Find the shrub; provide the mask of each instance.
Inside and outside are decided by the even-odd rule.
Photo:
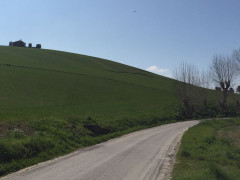
[[[53,140],[48,137],[40,136],[36,136],[36,135],[32,137],[25,137],[21,139],[8,138],[0,140],[0,163],[6,163],[17,160],[22,159],[34,157],[42,152],[47,151],[55,147],[55,144]]]
[[[21,139],[25,137],[25,135],[23,131],[23,130],[17,128],[13,130],[8,133],[7,136],[8,137],[10,138]]]
[[[54,148],[55,145],[53,141],[50,141],[52,140],[44,137],[36,136],[32,138],[25,144],[24,145],[25,149],[26,147],[26,151],[27,151],[25,156],[27,157],[31,157],[35,156],[40,153],[48,150]]]

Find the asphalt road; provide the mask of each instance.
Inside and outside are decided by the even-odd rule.
[[[174,156],[176,153],[178,145],[184,132],[190,127],[197,124],[200,121],[188,121],[159,126],[154,128],[138,131],[88,148],[81,149],[70,154],[50,161],[45,162],[9,175],[0,179],[15,180],[148,180],[169,179],[174,160]]]

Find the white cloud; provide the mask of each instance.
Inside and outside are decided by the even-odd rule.
[[[149,67],[146,69],[146,70],[150,72],[151,72],[164,76],[168,77],[172,77],[171,73],[169,69],[161,68],[157,67],[159,66],[154,65]]]

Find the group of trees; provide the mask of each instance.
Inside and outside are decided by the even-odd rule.
[[[174,78],[178,81],[176,81],[178,96],[183,105],[184,109],[185,117],[191,118],[196,108],[202,112],[202,113],[206,112],[209,104],[209,100],[214,93],[217,98],[217,100],[220,113],[227,116],[228,108],[228,97],[234,97],[235,104],[239,109],[240,105],[239,100],[240,86],[238,86],[235,91],[233,87],[233,83],[240,75],[240,48],[233,51],[232,56],[220,55],[215,55],[212,60],[210,67],[207,71],[200,72],[196,66],[183,62],[181,63],[179,67],[175,69]],[[209,89],[215,86],[215,92],[210,91]]]
[[[9,46],[22,47],[26,47],[26,43],[21,40],[14,42],[10,41],[9,44]],[[29,43],[28,46],[28,48],[33,48],[32,43]],[[41,49],[41,44],[37,44],[36,47],[37,48]]]

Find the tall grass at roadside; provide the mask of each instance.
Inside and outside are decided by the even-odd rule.
[[[55,126],[51,126],[43,124],[37,124],[39,130],[30,136],[25,135],[23,131],[17,129],[13,131],[9,132],[5,138],[0,139],[0,176],[10,173],[31,165],[44,161],[48,160],[57,156],[71,152],[81,147],[84,147],[96,144],[134,131],[159,125],[174,122],[170,120],[165,120],[153,118],[151,123],[147,122],[143,126],[139,123],[137,126],[134,121],[131,127],[127,127],[128,122],[124,125],[120,125],[119,128],[113,127],[116,129],[110,129],[112,127],[105,127],[109,130],[109,134],[96,135],[92,132],[84,128],[82,123],[76,123],[77,119],[74,119],[73,123],[77,126],[75,128],[71,121],[65,121],[60,122],[57,120],[50,119],[52,120],[49,122],[58,122]],[[63,124],[65,128],[62,127]]]
[[[176,163],[172,174],[173,180],[222,180],[239,180],[240,174],[240,148],[236,146],[235,141],[233,137],[226,135],[233,131],[233,128],[238,127],[240,128],[240,119],[227,119],[225,120],[217,120],[207,121],[202,123],[190,129],[184,134],[180,148],[177,157]],[[236,131],[237,134],[240,138],[240,131]]]

